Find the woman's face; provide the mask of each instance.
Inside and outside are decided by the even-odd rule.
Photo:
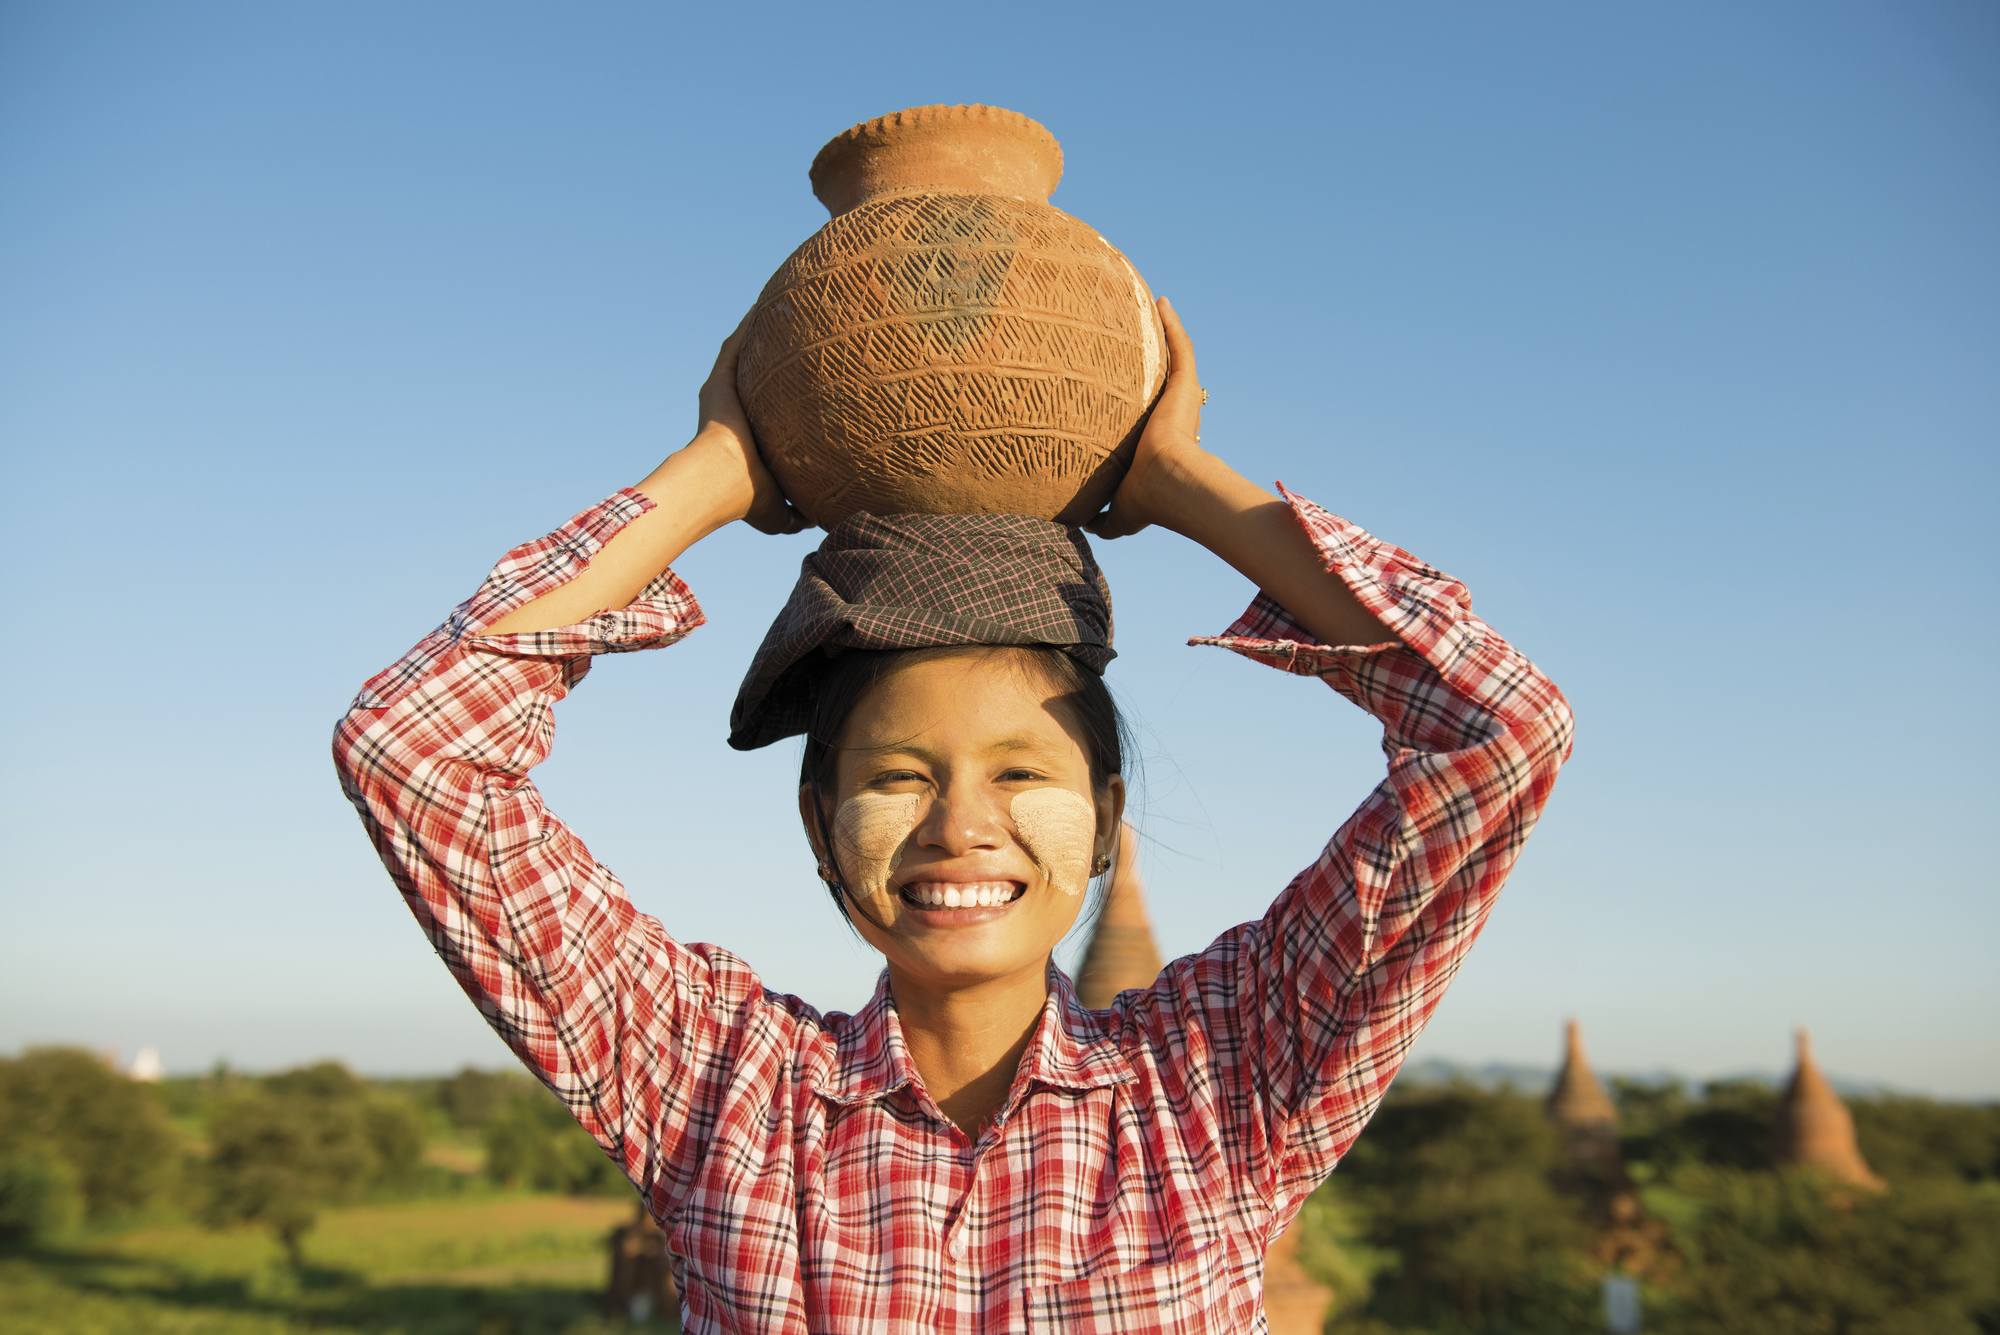
[[[920,659],[899,669],[863,696],[849,715],[838,743],[837,783],[825,821],[857,930],[887,957],[896,981],[943,992],[1041,971],[1082,908],[1088,864],[1114,845],[1124,799],[1122,781],[1114,776],[1102,792],[1093,792],[1086,753],[1053,689],[1013,650],[997,649]],[[801,790],[801,809],[818,843],[809,790]]]

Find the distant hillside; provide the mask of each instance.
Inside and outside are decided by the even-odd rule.
[[[1525,1093],[1541,1095],[1551,1089],[1556,1073],[1554,1068],[1492,1063],[1477,1066],[1433,1058],[1406,1064],[1396,1077],[1399,1084],[1420,1085],[1446,1084],[1457,1081],[1487,1090],[1510,1088]],[[1647,1071],[1599,1071],[1600,1077],[1608,1083],[1618,1077],[1646,1084],[1680,1083],[1695,1091],[1709,1080],[1691,1080],[1666,1068]],[[1849,1097],[1872,1097],[1894,1092],[1884,1083],[1829,1074],[1829,1080],[1840,1094]],[[1709,1078],[1726,1081],[1746,1081],[1780,1089],[1790,1074],[1765,1071],[1750,1071]]]

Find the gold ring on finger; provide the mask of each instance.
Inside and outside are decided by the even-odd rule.
[[[1209,392],[1205,387],[1202,391],[1202,404],[1205,405],[1209,402]]]

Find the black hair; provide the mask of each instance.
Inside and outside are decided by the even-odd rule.
[[[820,665],[811,683],[812,709],[801,757],[800,785],[811,792],[810,808],[822,848],[831,856],[832,844],[825,820],[826,794],[835,787],[840,735],[851,712],[871,689],[903,667],[932,658],[1013,650],[1009,658],[1056,693],[1052,703],[1077,735],[1086,756],[1092,788],[1100,792],[1114,775],[1122,777],[1130,732],[1104,678],[1057,647],[964,645],[900,650],[848,650]],[[852,922],[842,886],[836,880],[826,886],[843,917]]]

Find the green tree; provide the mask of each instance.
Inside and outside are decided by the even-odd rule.
[[[77,1173],[53,1145],[34,1148],[24,1146],[0,1155],[0,1245],[37,1244],[58,1238],[77,1223],[83,1214],[83,1198]]]
[[[213,1118],[208,1169],[211,1190],[204,1215],[211,1224],[254,1223],[268,1227],[295,1268],[303,1264],[302,1241],[325,1207],[351,1200],[367,1188],[407,1183],[421,1158],[424,1138],[420,1118],[406,1103],[377,1095],[338,1063],[323,1063],[274,1076],[220,1108]]]
[[[1691,1099],[1677,1082],[1655,1085],[1620,1080],[1613,1082],[1620,1113],[1623,1151],[1627,1162],[1642,1163],[1663,1174],[1681,1165],[1699,1163],[1753,1170],[1766,1168],[1772,1163],[1774,1122],[1778,1105],[1777,1091],[1752,1080],[1713,1081],[1704,1087],[1700,1099]]]
[[[1308,1273],[1330,1287],[1334,1292],[1333,1313],[1357,1312],[1367,1307],[1376,1274],[1396,1263],[1395,1254],[1369,1244],[1369,1221],[1341,1176],[1324,1182],[1302,1206],[1297,1260]]]
[[[536,1082],[521,1071],[492,1072],[468,1067],[438,1083],[437,1100],[453,1124],[464,1131],[481,1131],[515,1100],[535,1093],[538,1087]]]
[[[558,1099],[538,1085],[531,1091],[511,1100],[489,1120],[483,1132],[487,1174],[502,1185],[522,1185],[574,1195],[620,1195],[633,1190],[620,1169],[579,1125]]]
[[[1550,1178],[1560,1168],[1559,1144],[1537,1101],[1509,1091],[1492,1092],[1458,1085],[1391,1094],[1335,1178],[1367,1219],[1366,1245],[1395,1258],[1375,1274],[1366,1314],[1377,1326],[1431,1331],[1534,1332],[1590,1329],[1595,1308],[1594,1275],[1583,1258],[1589,1234],[1579,1204],[1555,1191]]]
[[[156,1089],[118,1074],[92,1053],[77,1048],[47,1047],[32,1049],[15,1059],[0,1059],[0,1155],[23,1163],[60,1161],[63,1167],[47,1167],[42,1177],[73,1181],[87,1217],[98,1221],[121,1211],[142,1208],[172,1181],[177,1165],[178,1142]],[[17,1200],[26,1200],[27,1182],[38,1170],[17,1166],[15,1173]]]
[[[2000,1105],[1949,1103],[1923,1098],[1891,1095],[1847,1100],[1854,1117],[1859,1148],[1872,1168],[1892,1183],[1922,1178],[1947,1177],[1967,1182],[2000,1179]]]
[[[1896,1183],[1880,1194],[1829,1181],[1810,1170],[1756,1171],[1696,1164],[1675,1171],[1666,1190],[1679,1197],[1683,1208],[1671,1209],[1688,1266],[1673,1287],[1674,1306],[1663,1327],[1679,1335],[1972,1335],[1995,1328],[1980,1318],[1995,1316],[1996,1276],[2000,1276],[2000,1194],[1941,1177]]]
[[[1863,1153],[1890,1184],[1882,1194],[1771,1166],[1777,1091],[1754,1081],[1717,1081],[1695,1091],[1680,1083],[1615,1081],[1626,1161],[1648,1212],[1671,1225],[1674,1247],[1648,1283],[1648,1328],[1664,1335],[1971,1335],[2000,1333],[2000,1108],[1895,1096],[1850,1100]],[[1338,1287],[1331,1263],[1361,1258],[1330,1329],[1361,1335],[1443,1335],[1463,1331],[1583,1331],[1600,1329],[1578,1203],[1563,1196],[1556,1141],[1537,1099],[1462,1087],[1396,1089],[1331,1183],[1309,1205],[1301,1260]],[[1350,1299],[1366,1290],[1368,1302],[1358,1312]]]

